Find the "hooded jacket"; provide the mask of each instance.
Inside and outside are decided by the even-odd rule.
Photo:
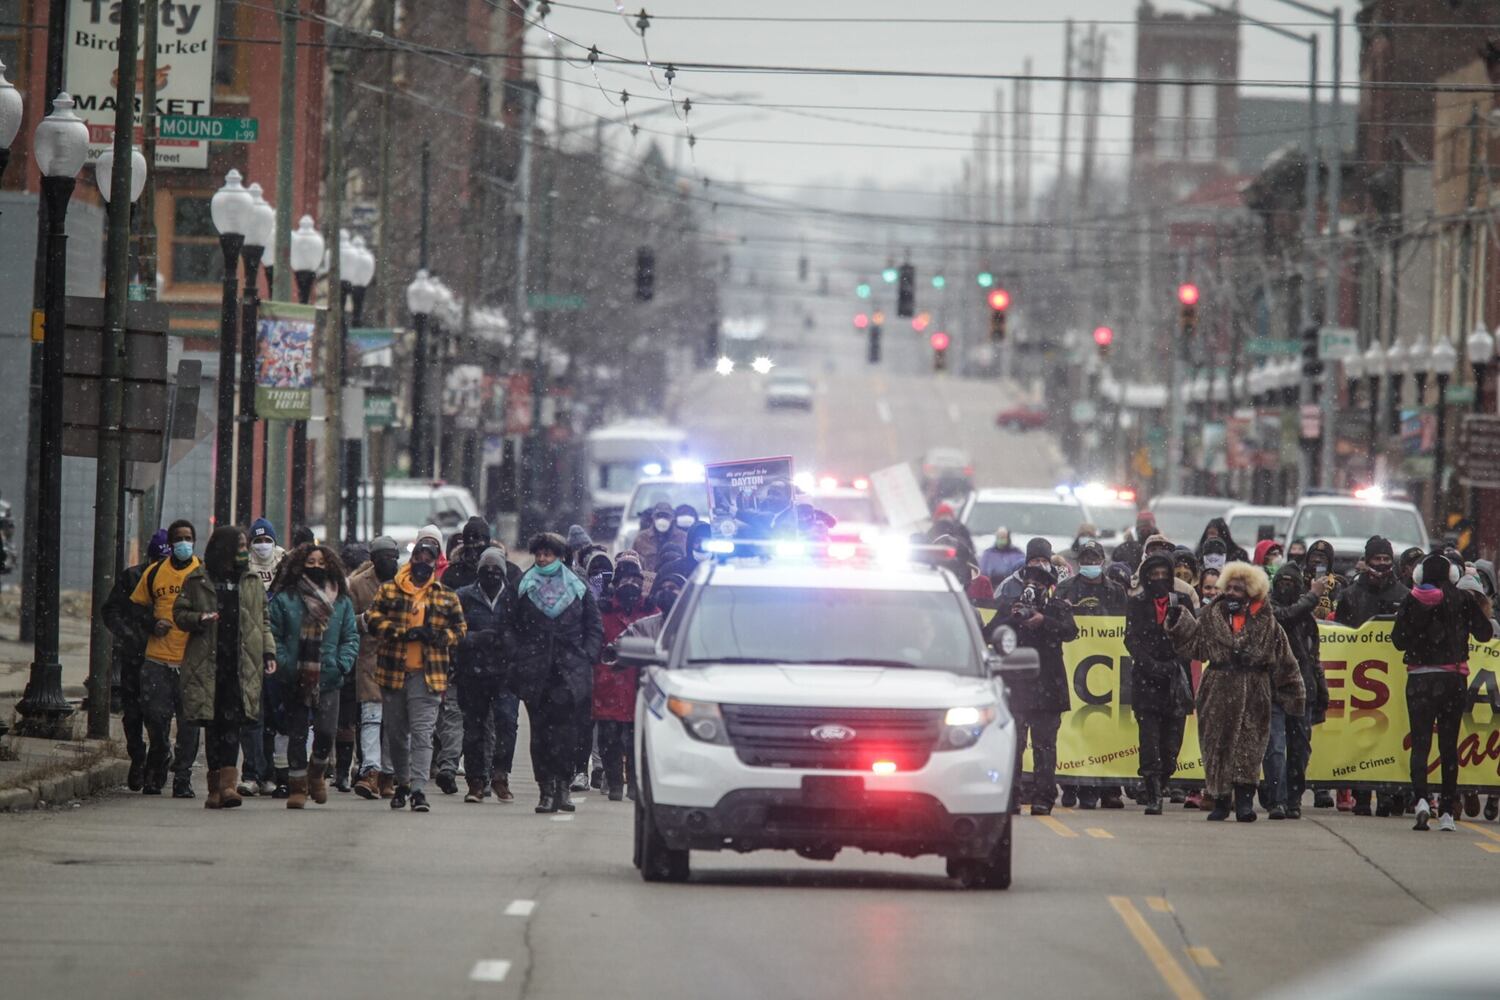
[[[182,717],[193,722],[209,723],[215,719],[216,709],[218,621],[202,622],[203,615],[219,611],[217,592],[204,567],[200,563],[188,575],[174,604],[172,621],[188,635],[181,668]],[[270,630],[265,589],[256,573],[246,570],[236,581],[239,631],[237,673],[240,697],[240,721],[253,722],[261,718],[265,655],[275,653],[275,640]]]
[[[380,688],[375,679],[377,640],[368,632],[367,614],[381,586],[381,582],[373,564],[369,563],[352,573],[348,582],[349,595],[356,615],[356,623],[361,639],[360,648],[355,668],[355,687],[357,700],[362,703],[383,701]]]
[[[1173,575],[1173,589],[1182,596],[1191,610],[1198,611],[1200,607],[1200,601],[1196,589],[1185,581],[1178,579]],[[1143,547],[1143,552],[1154,545],[1163,544],[1170,544],[1164,536],[1157,534],[1147,539]],[[1131,588],[1129,592],[1130,596],[1135,596],[1141,593],[1140,575],[1138,571],[1132,579]],[[1173,565],[1169,556],[1169,568]],[[1141,562],[1144,564],[1145,556]]]
[[[1262,539],[1256,543],[1254,553],[1254,565],[1270,570],[1267,564],[1268,554],[1272,548],[1282,549],[1281,544],[1273,539]]]
[[[1410,671],[1430,667],[1467,676],[1470,637],[1479,642],[1489,641],[1494,635],[1494,629],[1477,595],[1460,590],[1443,578],[1439,583],[1416,587],[1403,599],[1397,611],[1391,635],[1392,644],[1403,653],[1403,659]]]
[[[1305,582],[1310,585],[1314,577],[1313,568],[1316,564],[1326,565],[1327,569],[1324,575],[1327,585],[1324,595],[1318,599],[1314,611],[1315,617],[1321,621],[1335,621],[1335,612],[1348,586],[1348,579],[1333,571],[1335,553],[1331,543],[1321,540],[1312,542],[1301,562]]]
[[[1233,540],[1226,520],[1220,516],[1209,520],[1195,550],[1201,561],[1204,543],[1208,540],[1208,533],[1210,529],[1216,529],[1218,537],[1225,543],[1227,561],[1249,561],[1249,554]]]
[[[1333,621],[1356,629],[1376,616],[1394,614],[1410,592],[1400,580],[1393,568],[1389,575],[1381,582],[1369,571],[1360,574],[1353,582],[1342,587],[1333,616]],[[1312,551],[1310,547],[1309,555],[1311,560]],[[1314,545],[1327,545],[1321,542]]]
[[[1319,597],[1303,587],[1301,568],[1289,561],[1278,570],[1272,584],[1270,601],[1273,613],[1286,634],[1302,675],[1309,713],[1314,724],[1325,722],[1329,698],[1328,688],[1320,657],[1320,639],[1315,612]],[[1278,591],[1284,580],[1296,588],[1296,596],[1289,601],[1281,601]]]
[[[642,517],[642,525],[631,548],[638,555],[649,587],[657,572],[661,549],[668,545],[675,545],[685,553],[687,548],[687,533],[675,526],[675,511],[669,503],[661,502]],[[666,533],[658,533],[653,522],[658,518],[666,518],[672,524]]]
[[[1025,561],[1024,552],[1010,541],[1008,534],[1005,546],[991,544],[979,557],[979,565],[980,573],[991,580],[992,584],[1003,580],[1021,567]]]
[[[1158,616],[1157,599],[1143,592],[1129,598],[1126,614],[1125,646],[1132,659],[1129,690],[1132,708],[1138,714],[1149,714],[1177,718],[1192,714],[1193,699],[1189,661],[1179,655],[1166,631],[1164,620]],[[1144,561],[1140,569],[1144,576],[1150,568],[1163,567],[1171,574],[1173,562],[1163,555],[1154,555]]]

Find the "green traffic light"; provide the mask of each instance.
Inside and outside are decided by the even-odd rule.
[[[977,275],[977,282],[980,287],[989,288],[993,286],[994,282],[994,277],[992,273],[988,272],[982,272]]]
[[[871,294],[871,286],[867,283],[860,283],[856,288],[856,293],[859,298],[864,299],[870,298]]]
[[[889,267],[883,270],[882,275],[883,280],[887,283],[894,283],[898,277],[898,270],[893,267]]]
[[[942,290],[946,284],[946,278],[942,275],[934,275],[931,280],[932,286],[936,289]]]

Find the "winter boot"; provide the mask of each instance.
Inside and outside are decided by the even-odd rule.
[[[463,800],[467,804],[482,804],[485,796],[485,787],[482,780],[473,778],[468,778],[467,783],[467,790]]]
[[[1335,803],[1332,793],[1325,789],[1316,789],[1314,793],[1313,807],[1322,809],[1333,808]]]
[[[380,793],[378,781],[379,773],[372,770],[363,773],[353,787],[353,791],[361,798],[367,800],[373,800],[380,797]]]
[[[1487,796],[1483,809],[1483,816],[1486,820],[1493,821],[1500,817],[1500,796],[1492,795]]]
[[[228,809],[242,806],[243,799],[237,790],[238,770],[234,767],[225,767],[218,770],[219,785],[222,808]],[[210,775],[214,774],[211,770]]]
[[[377,782],[380,798],[387,800],[393,798],[396,788],[393,774],[384,772],[380,772],[378,776]]]
[[[1062,785],[1061,805],[1066,808],[1072,808],[1078,805],[1078,796],[1076,786],[1070,785]]]
[[[608,784],[607,792],[609,801],[614,802],[619,802],[624,800],[625,791],[623,783],[612,781]]]
[[[288,785],[287,808],[300,810],[304,808],[307,800],[309,784],[307,775],[289,776]]]
[[[127,779],[127,788],[131,791],[140,791],[144,786],[144,762],[137,760],[132,760],[129,769]]]
[[[1121,789],[1117,786],[1102,790],[1100,797],[1100,804],[1103,809],[1124,809],[1124,803]],[[1152,802],[1160,799],[1160,790],[1153,794],[1148,788],[1146,795],[1146,806]]]
[[[327,762],[314,760],[310,762],[307,774],[307,791],[313,802],[317,804],[327,804],[327,787],[325,776]]]
[[[1209,821],[1225,821],[1229,817],[1231,810],[1231,799],[1229,795],[1223,795],[1215,798],[1213,807],[1206,819]]]
[[[207,773],[207,784],[208,794],[205,800],[205,809],[222,809],[221,789],[220,782],[221,776],[219,771],[211,769]]]
[[[290,796],[289,775],[289,769],[284,767],[275,768],[275,789],[270,796],[274,799],[286,799]]]
[[[190,771],[174,776],[171,797],[179,799],[191,799],[196,797],[191,781]]]
[[[491,787],[497,801],[503,804],[514,802],[514,796],[509,786],[507,773],[496,773],[491,782]]]
[[[1144,815],[1162,816],[1164,806],[1160,780],[1155,777],[1147,777],[1146,782],[1146,796],[1148,801],[1144,808]]]
[[[576,811],[576,807],[571,798],[571,786],[567,779],[562,779],[555,783],[555,802],[558,810],[562,812],[571,813]]]
[[[550,780],[540,782],[540,795],[538,804],[535,808],[535,812],[539,814],[549,814],[558,812],[555,788],[556,783]]]
[[[341,741],[336,744],[336,749],[334,773],[334,788],[341,793],[349,793],[352,788],[350,775],[354,754],[354,743]]]
[[[1254,822],[1257,818],[1255,807],[1255,799],[1256,787],[1252,785],[1237,785],[1234,792],[1236,820],[1240,822]]]

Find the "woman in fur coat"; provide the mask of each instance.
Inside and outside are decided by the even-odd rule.
[[[1196,704],[1207,794],[1216,804],[1207,819],[1221,822],[1229,816],[1232,791],[1237,821],[1255,821],[1254,795],[1269,737],[1273,697],[1288,715],[1300,717],[1305,713],[1305,691],[1299,666],[1289,642],[1268,603],[1269,581],[1263,569],[1243,562],[1228,563],[1220,577],[1221,596],[1196,619],[1177,605],[1168,611],[1165,625],[1180,655],[1204,663]]]

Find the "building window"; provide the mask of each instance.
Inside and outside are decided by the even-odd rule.
[[[1217,118],[1218,87],[1205,83],[1189,87],[1186,112],[1190,119],[1187,123],[1187,159],[1206,162],[1215,158],[1217,150],[1217,136],[1219,125]],[[1193,74],[1194,80],[1215,81],[1218,77],[1211,67],[1198,67]]]
[[[174,200],[172,223],[171,248],[172,255],[171,280],[174,285],[215,283],[222,278],[223,260],[216,230],[213,225],[210,210],[211,195],[191,196],[178,195]]]
[[[1181,155],[1182,118],[1185,112],[1184,87],[1176,83],[1162,83],[1157,85],[1158,95],[1157,112],[1155,124],[1156,156],[1163,159],[1175,159]],[[1167,63],[1160,68],[1160,79],[1173,80],[1181,78],[1182,74],[1178,65]]]
[[[23,78],[20,63],[20,45],[22,13],[20,0],[0,0],[0,60],[7,68],[7,78],[13,83]]]
[[[239,44],[232,40],[226,40],[226,36],[231,39],[237,35],[238,5],[220,0],[217,6],[217,32],[219,36],[216,46],[213,72],[214,76],[214,83],[217,88],[231,89],[235,86],[238,76]]]

